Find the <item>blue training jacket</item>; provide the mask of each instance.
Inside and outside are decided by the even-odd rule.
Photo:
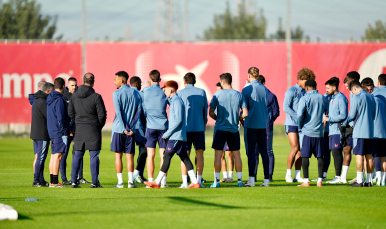
[[[268,91],[266,87],[257,80],[252,80],[250,85],[242,89],[242,94],[247,105],[248,112],[248,116],[245,118],[244,127],[248,128],[257,129],[267,129],[268,109]]]
[[[47,103],[47,127],[50,138],[51,139],[61,138],[63,136],[69,136],[69,127],[70,119],[67,112],[67,104],[63,98],[62,94],[54,90],[48,96],[46,101]]]
[[[143,104],[144,99],[143,94],[144,93],[140,91],[139,92],[137,87],[130,87],[134,90],[138,92],[141,98],[141,107],[139,116],[135,125],[136,133],[136,134],[140,134],[141,136],[145,138],[146,128],[146,118],[144,109]]]
[[[318,93],[318,90],[309,91],[300,99],[297,112],[299,130],[301,130],[303,134],[309,137],[323,137],[323,115],[327,109],[327,102],[325,98],[322,94]]]
[[[208,120],[207,115],[208,117],[208,102],[205,90],[198,88],[191,84],[187,84],[185,88],[177,92],[177,94],[183,101],[185,106],[186,122],[186,132],[200,132],[205,131],[205,126]]]
[[[332,96],[328,106],[329,128],[329,136],[334,135],[340,135],[340,132],[339,127],[341,126],[342,122],[346,120],[348,115],[348,101],[345,95],[340,92],[336,93],[338,94],[332,95]]]
[[[271,92],[271,91],[267,89],[268,91],[268,109],[267,128],[267,133],[274,130],[273,129],[274,121],[279,117],[280,113],[280,107],[279,107],[276,95]]]
[[[376,139],[386,139],[386,109],[385,104],[380,98],[376,97],[374,97],[375,102],[376,106],[375,112],[374,127],[374,136],[372,136]]]
[[[149,87],[145,88],[144,92],[144,101],[143,103],[146,116],[147,128],[159,130],[164,130],[168,129],[168,122],[166,110],[168,102],[168,100],[164,93],[159,84],[153,84]]]
[[[381,99],[384,103],[385,105],[386,103],[386,86],[380,86],[378,90],[373,90],[375,91],[371,94],[374,96]]]
[[[327,105],[325,114],[326,114],[327,117],[328,115],[329,107],[330,99],[331,101],[331,96],[327,93],[325,93],[324,96],[326,100]],[[329,133],[329,122],[327,122],[326,121],[325,126],[324,132]]]
[[[141,102],[141,98],[138,92],[130,87],[129,85],[123,85],[113,93],[113,100],[115,111],[115,116],[112,127],[112,135],[115,133],[123,134],[125,130],[126,131],[131,131],[135,134],[135,124],[140,115],[141,107],[142,107]]]
[[[302,88],[297,84],[287,90],[285,94],[285,100],[284,98],[283,109],[285,113],[286,111],[286,117],[285,124],[283,125],[290,126],[298,126],[297,112],[298,108],[298,104],[300,100],[305,93],[305,90]]]
[[[183,100],[176,94],[170,98],[169,117],[169,126],[168,130],[164,133],[163,137],[167,139],[172,140],[187,141],[186,132],[186,121],[185,108]]]
[[[359,91],[358,95],[355,96],[355,100],[354,104],[351,104],[350,111],[348,117],[342,125],[346,126],[348,122],[354,121],[353,132],[353,138],[358,138],[369,139],[373,138],[374,134],[374,130],[375,108],[375,101],[373,96],[369,94],[363,89]]]

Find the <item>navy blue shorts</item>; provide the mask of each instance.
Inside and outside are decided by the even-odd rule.
[[[146,143],[146,139],[144,131],[141,129],[136,129],[135,138],[135,143],[138,145],[145,145]]]
[[[292,126],[286,125],[285,128],[287,136],[288,134],[289,133],[299,133],[298,126]]]
[[[329,136],[329,150],[337,149],[342,150],[343,148],[341,144],[341,140],[340,142],[341,137],[340,134],[335,134],[337,135],[333,135]]]
[[[49,141],[39,140],[33,140],[34,154],[38,154],[40,155],[43,154],[47,154],[48,152],[49,147],[50,143]],[[40,154],[38,153],[42,153]]]
[[[353,138],[350,136],[348,139],[347,146],[354,148],[353,147]]]
[[[358,155],[365,156],[363,155],[373,154],[373,150],[372,149],[373,143],[372,139],[368,139],[354,138],[353,141],[353,153],[354,155]]]
[[[156,148],[157,143],[158,141],[159,148],[164,148],[166,147],[166,143],[165,139],[162,138],[163,134],[168,130],[159,130],[147,128],[146,133],[146,142],[145,147],[152,148]]]
[[[117,133],[114,132],[111,141],[111,149],[109,149],[113,152],[123,153],[130,154],[135,154],[135,135],[131,136],[125,134]]]
[[[386,139],[373,139],[373,156],[376,157],[386,157]]]
[[[187,150],[191,151],[192,143],[196,151],[197,150],[205,150],[205,132],[203,131],[201,132],[187,132],[187,140],[186,144],[187,146]]]
[[[169,140],[166,147],[165,152],[176,153],[179,155],[181,153],[187,153],[187,151],[186,142],[177,140]]]
[[[302,143],[301,153],[301,157],[309,158],[313,155],[317,158],[319,158],[324,156],[324,150],[323,137],[309,137],[305,135],[304,135]]]
[[[63,153],[66,152],[68,142],[68,138],[65,136],[63,136],[60,138],[51,139],[51,154]]]
[[[226,131],[216,130],[215,130],[213,139],[212,148],[216,150],[224,150],[225,143],[227,143],[229,147],[228,151],[235,151],[240,150],[240,136],[238,131],[234,133]]]
[[[223,149],[223,151],[229,151],[229,147],[226,141]]]

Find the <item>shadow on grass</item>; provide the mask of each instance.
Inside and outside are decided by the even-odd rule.
[[[182,204],[187,204],[185,203],[201,205],[205,206],[216,207],[228,209],[239,209],[243,208],[243,207],[227,205],[218,204],[201,201],[187,198],[183,197],[166,197],[171,200],[179,202]]]
[[[31,220],[33,219],[25,215],[19,214],[18,215],[18,220]]]

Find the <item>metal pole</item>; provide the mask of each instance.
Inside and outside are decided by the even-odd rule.
[[[82,0],[82,74],[83,76],[86,72],[86,40],[85,23],[85,0]]]
[[[188,0],[185,0],[185,42],[188,42],[189,39],[188,34]]]
[[[287,54],[287,88],[290,88],[291,86],[291,36],[290,17],[290,0],[287,0],[287,16],[286,31],[285,38],[286,36]]]

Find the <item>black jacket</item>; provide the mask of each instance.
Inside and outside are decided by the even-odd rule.
[[[68,105],[68,113],[71,119],[75,121],[77,131],[75,135],[74,142],[74,150],[96,150],[94,151],[101,150],[101,144],[102,140],[101,135],[101,130],[105,124],[107,116],[105,106],[101,95],[97,94],[91,86],[81,85],[76,92],[72,95]]]
[[[67,87],[65,87],[65,89],[63,93],[63,98],[66,102],[67,106],[68,104],[70,99],[72,95],[73,94],[69,92]],[[75,133],[75,124],[73,120],[70,120],[69,128],[71,133]]]
[[[31,127],[30,138],[34,140],[40,140],[49,141],[50,139],[48,132],[47,125],[47,107],[46,100],[48,96],[49,95],[43,92],[44,91],[39,91],[34,94],[33,93],[33,97],[29,99],[32,106],[32,116]]]

